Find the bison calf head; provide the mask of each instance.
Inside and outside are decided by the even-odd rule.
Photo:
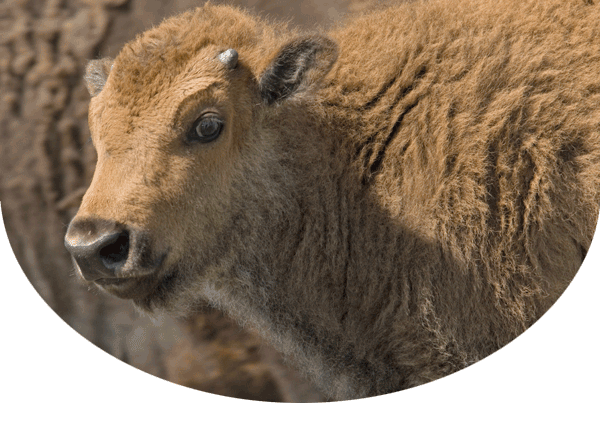
[[[277,30],[230,8],[207,6],[165,22],[126,46],[114,61],[107,59],[91,61],[87,66],[86,83],[92,97],[89,110],[89,125],[98,160],[93,179],[79,210],[68,229],[65,241],[81,276],[119,297],[132,299],[143,309],[165,308],[181,312],[191,284],[200,284],[233,264],[236,253],[253,252],[250,245],[268,226],[256,225],[255,221],[269,222],[268,209],[281,213],[278,185],[269,182],[276,173],[269,164],[276,142],[269,124],[269,113],[310,92],[311,87],[328,71],[336,57],[335,44],[326,38],[289,36],[283,45],[276,42]]]

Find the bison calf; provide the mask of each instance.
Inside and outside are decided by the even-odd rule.
[[[167,20],[126,45],[116,58],[90,61],[85,78],[92,97],[88,118],[98,160],[93,180],[64,240],[83,278],[149,312],[164,311],[185,316],[206,302],[258,331],[301,368],[332,398],[345,399],[376,395],[412,387],[452,373],[496,351],[530,326],[557,300],[579,268],[591,243],[600,203],[600,7],[582,0],[444,0],[406,4],[352,18],[325,34],[301,34],[281,24],[270,23],[231,7],[208,5]]]

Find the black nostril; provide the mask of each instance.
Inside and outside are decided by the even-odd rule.
[[[117,282],[150,275],[162,264],[165,254],[155,256],[152,252],[152,241],[147,233],[118,222],[88,217],[75,217],[70,224],[65,235],[65,245],[72,257],[78,272],[85,280],[96,282],[103,285],[111,285]]]
[[[80,270],[82,276],[87,280],[92,281],[103,278],[115,278],[119,277],[130,256],[132,248],[130,244],[131,235],[128,229],[113,222],[96,219],[76,219],[71,222],[65,237],[65,246],[71,254]]]
[[[99,257],[106,268],[114,270],[125,263],[128,257],[129,249],[129,234],[126,232],[121,232],[110,237],[103,243],[107,244],[99,250]]]

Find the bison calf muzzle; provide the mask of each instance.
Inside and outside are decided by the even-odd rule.
[[[149,257],[149,240],[146,234],[116,223],[100,219],[74,219],[69,226],[65,239],[65,245],[72,256],[83,278],[88,281],[92,281],[106,288],[110,288],[111,292],[121,296],[130,298],[140,296],[141,292],[134,292],[127,285],[133,281],[153,274],[160,265],[162,258],[154,259]]]

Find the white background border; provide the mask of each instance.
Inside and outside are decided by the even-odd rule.
[[[600,235],[597,231],[588,255],[572,284],[548,313],[524,334],[503,349],[469,368],[430,384],[390,395],[356,401],[316,404],[277,404],[231,399],[187,389],[154,377],[125,364],[91,344],[62,321],[40,297],[25,277],[9,245],[3,224],[0,233],[1,290],[4,294],[0,325],[2,342],[0,387],[3,400],[0,427],[7,429],[30,428],[92,429],[137,428],[205,428],[209,426],[224,428],[407,428],[518,429],[525,428],[544,429],[548,428],[577,429],[600,428],[598,347],[600,322],[598,285],[600,276]]]

